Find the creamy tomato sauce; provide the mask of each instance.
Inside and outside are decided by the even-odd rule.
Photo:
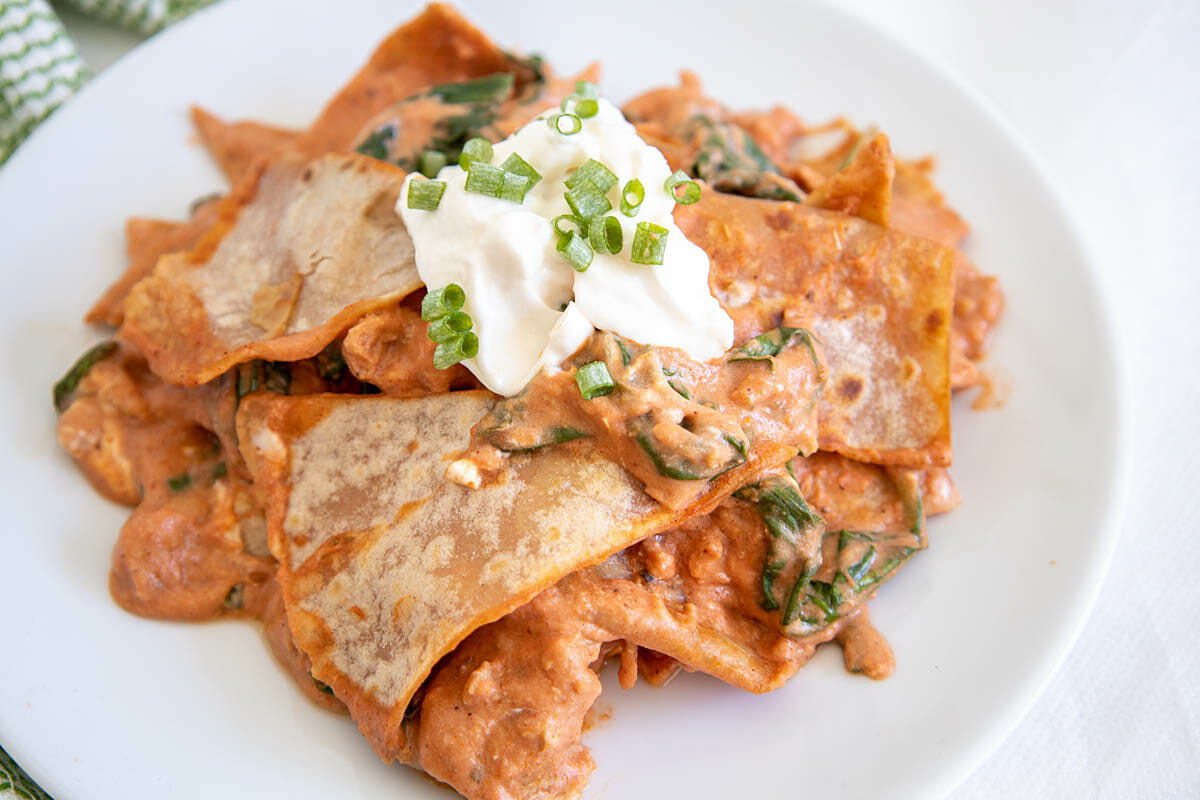
[[[895,669],[891,647],[871,623],[867,607],[881,585],[926,544],[924,517],[952,510],[961,499],[940,460],[885,467],[874,451],[826,446],[830,403],[854,406],[867,385],[844,379],[825,387],[828,359],[820,341],[781,332],[814,326],[824,314],[870,304],[911,315],[891,343],[919,353],[920,336],[936,338],[951,387],[961,390],[985,380],[979,365],[1005,304],[998,281],[975,268],[961,251],[969,228],[932,182],[933,160],[894,160],[876,131],[860,131],[844,119],[814,126],[786,109],[735,113],[705,95],[696,76],[685,73],[680,86],[650,91],[627,104],[625,114],[670,163],[702,181],[711,204],[678,211],[679,225],[715,259],[709,285],[735,321],[738,346],[724,358],[702,364],[668,348],[648,348],[603,333],[478,423],[465,459],[478,473],[499,475],[511,454],[565,446],[619,462],[665,506],[681,507],[703,487],[772,444],[786,453],[713,509],[566,576],[505,616],[475,630],[435,667],[398,724],[411,747],[403,757],[473,800],[579,796],[595,765],[580,737],[601,688],[596,672],[615,661],[623,689],[640,679],[662,686],[681,670],[703,671],[751,692],[782,686],[828,640],[840,643],[848,671],[881,680]],[[104,347],[56,390],[57,438],[99,493],[133,509],[115,544],[109,584],[115,602],[135,614],[165,619],[259,618],[270,650],[306,696],[327,709],[346,711],[330,687],[313,680],[311,659],[296,645],[268,539],[262,487],[252,484],[233,422],[241,401],[250,394],[371,393],[424,398],[479,385],[463,367],[435,370],[417,293],[348,323],[319,355],[292,363],[249,361],[194,389],[171,385],[155,375],[128,342]],[[554,79],[536,59],[515,59],[444,6],[434,6],[388,39],[308,131],[298,134],[199,115],[205,139],[234,175],[249,174],[288,148],[312,155],[352,148],[415,170],[431,148],[452,163],[467,137],[503,138],[574,89],[574,80]],[[848,246],[862,263],[882,268],[915,252],[927,256],[932,243],[953,250],[952,302],[943,316],[901,305],[885,290],[907,271],[799,277],[795,259],[835,261]],[[91,310],[89,320],[120,325],[129,288],[151,273],[158,257],[203,242],[220,204],[202,203],[187,224],[135,219],[127,228],[130,269]],[[601,361],[619,391],[584,400],[574,377],[577,368]]]

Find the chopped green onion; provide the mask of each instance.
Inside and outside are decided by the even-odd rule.
[[[214,481],[226,476],[228,471],[227,464],[225,461],[220,461],[214,465],[211,471],[211,476]]]
[[[590,400],[599,396],[605,396],[611,393],[616,386],[604,362],[600,361],[593,361],[577,369],[574,378],[584,400]]]
[[[551,128],[563,135],[573,135],[579,133],[582,129],[582,122],[577,115],[570,113],[561,113],[548,117],[548,122]]]
[[[469,358],[473,358],[478,354],[479,346],[479,341],[477,335],[471,331],[463,335],[461,343],[461,351]]]
[[[608,253],[615,254],[620,252],[623,244],[623,229],[615,216],[594,217],[589,223],[588,229],[589,243],[593,250],[598,253]]]
[[[561,237],[556,247],[558,251],[571,265],[576,272],[585,272],[591,264],[593,257],[593,251],[584,237],[573,231]]]
[[[701,194],[700,186],[683,171],[679,170],[668,177],[664,184],[665,189],[680,205],[689,205],[699,201]],[[683,193],[681,194],[676,190],[683,186]]]
[[[451,283],[439,289],[428,292],[422,300],[421,311],[421,317],[426,321],[434,321],[452,312],[457,311],[462,308],[465,302],[465,293],[461,286],[455,283]]]
[[[637,224],[631,250],[630,259],[633,263],[647,265],[659,265],[663,263],[669,230],[656,224],[644,221]]]
[[[637,178],[629,180],[622,189],[620,201],[620,211],[626,216],[631,217],[636,216],[644,199],[645,194],[643,184]]]
[[[478,339],[475,333],[468,332],[448,342],[438,344],[434,351],[433,362],[436,369],[446,369],[467,358],[471,358],[478,354]]]
[[[595,159],[590,158],[572,173],[565,182],[566,187],[575,188],[589,180],[594,186],[605,194],[619,182],[617,176],[603,164]]]
[[[440,170],[447,164],[448,160],[444,152],[436,150],[424,150],[420,156],[419,167],[420,172],[429,178],[435,178]]]
[[[565,97],[560,104],[562,111],[571,112],[582,118],[590,118],[597,115],[599,108],[597,100],[599,96],[598,89],[595,84],[585,81],[576,81],[576,92]]]
[[[171,492],[180,492],[189,488],[191,484],[191,478],[188,472],[167,478],[167,483],[168,487]]]
[[[503,185],[505,172],[499,167],[477,160],[469,161],[467,169],[467,175],[464,187],[465,191],[491,197],[499,197]]]
[[[559,223],[565,221],[576,225],[580,234],[586,232],[586,224],[573,214],[563,214],[556,217],[552,220],[552,225],[560,238],[565,238],[573,232],[562,228]]]
[[[474,161],[489,163],[493,156],[493,148],[491,143],[486,139],[479,137],[468,139],[463,146],[459,159],[459,165],[465,169]]]
[[[530,179],[526,176],[510,172],[503,172],[502,184],[499,195],[500,199],[507,200],[519,204],[523,203],[526,194],[531,185]]]
[[[575,186],[568,188],[564,195],[568,205],[575,216],[582,220],[588,220],[606,213],[611,210],[612,206],[602,190],[589,180],[578,182]]]
[[[429,211],[437,210],[446,187],[446,182],[424,179],[410,181],[407,202],[408,208]]]
[[[456,311],[448,314],[432,322],[428,327],[427,335],[429,339],[439,344],[448,342],[471,330],[473,322],[470,316],[464,312]]]
[[[511,153],[500,166],[506,173],[511,173],[527,177],[530,181],[528,189],[531,189],[540,181],[542,176],[524,159],[516,153]]]

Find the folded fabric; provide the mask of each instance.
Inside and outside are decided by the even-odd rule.
[[[66,34],[60,22],[45,0],[0,0],[0,163],[4,162],[23,139],[87,79],[87,70],[73,43]]]
[[[46,0],[0,0],[0,164],[4,163],[22,141],[87,79],[88,71],[75,46]],[[214,0],[64,0],[64,4],[91,16],[115,23],[142,34],[151,34]]]
[[[0,800],[9,800],[9,798],[21,798],[25,800],[51,800],[50,796],[46,793],[15,764],[4,750],[0,747]]]
[[[62,0],[62,4],[76,9],[90,16],[117,24],[125,28],[144,34],[152,34],[196,10],[215,1],[213,0]]]

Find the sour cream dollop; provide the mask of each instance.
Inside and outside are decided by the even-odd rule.
[[[708,286],[709,260],[705,252],[686,238],[671,216],[676,201],[663,187],[671,171],[662,153],[642,140],[616,107],[601,98],[597,115],[584,121],[581,132],[565,136],[546,123],[558,110],[553,108],[495,146],[491,163],[498,165],[515,151],[543,176],[520,204],[465,191],[466,171],[457,165],[443,168],[436,177],[447,185],[437,210],[427,211],[407,208],[408,183],[421,176],[408,176],[396,206],[413,240],[418,274],[431,291],[454,282],[463,287],[479,344],[478,356],[462,362],[490,390],[505,396],[517,395],[542,368],[552,368],[576,350],[596,328],[642,343],[682,349],[699,361],[722,355],[733,343],[733,322],[711,294]],[[596,253],[588,270],[578,274],[556,249],[558,237],[550,221],[570,211],[564,197],[566,179],[591,157],[618,175],[618,184],[606,193],[624,233],[621,253]],[[637,222],[651,222],[669,230],[663,265],[632,264],[630,255]],[[619,212],[620,189],[633,177],[641,181],[646,196],[635,218]]]

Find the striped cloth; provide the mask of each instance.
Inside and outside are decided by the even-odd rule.
[[[4,163],[22,141],[87,79],[88,72],[74,45],[46,0],[0,0],[0,164]],[[214,0],[64,0],[63,4],[143,34],[152,33]]]
[[[0,0],[0,166],[4,163],[22,141],[45,119],[87,80],[89,73],[75,46],[46,0]],[[63,0],[63,5],[145,35],[149,35],[214,0]],[[0,800],[52,800],[49,796],[0,748]]]
[[[0,747],[0,800],[12,800],[17,797],[26,800],[52,800],[47,794],[14,763],[4,750]]]

